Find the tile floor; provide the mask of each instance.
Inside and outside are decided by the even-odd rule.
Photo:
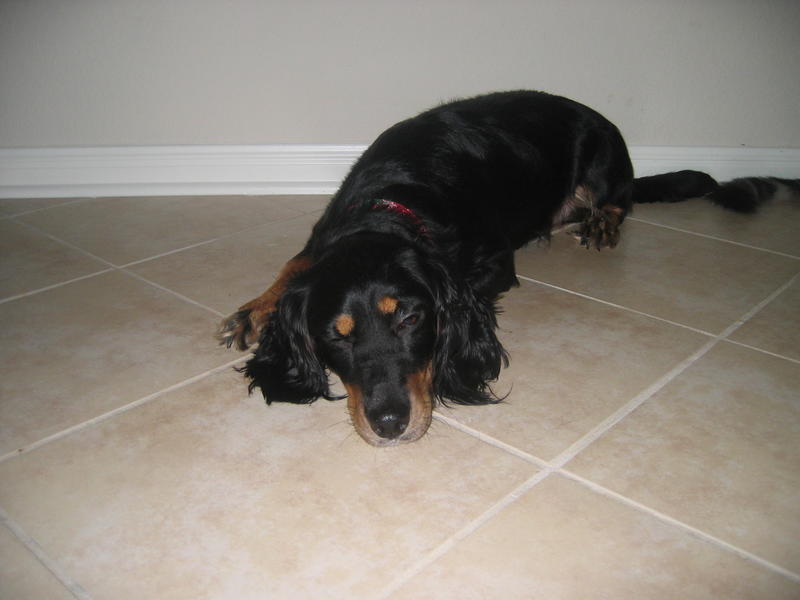
[[[211,335],[221,317],[260,291],[284,261],[298,250],[326,199],[319,197],[200,197],[55,200],[0,200],[0,362],[0,598],[189,599],[218,598],[459,598],[800,598],[800,237],[800,200],[783,197],[755,217],[730,214],[697,200],[678,205],[641,206],[625,225],[622,245],[614,251],[587,252],[565,235],[517,254],[522,286],[506,295],[500,327],[513,361],[496,386],[509,400],[497,406],[439,410],[428,436],[409,446],[373,449],[352,432],[343,402],[265,406],[233,369],[246,355],[218,348]]]

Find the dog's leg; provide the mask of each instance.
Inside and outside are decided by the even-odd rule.
[[[270,315],[275,309],[278,301],[285,290],[291,278],[297,274],[308,269],[311,264],[310,260],[301,254],[288,261],[280,271],[272,285],[259,296],[243,305],[234,313],[222,321],[218,331],[217,336],[221,344],[229,348],[235,345],[237,349],[244,350],[258,341],[261,331],[266,324]]]
[[[511,288],[520,285],[515,273],[514,255],[513,251],[505,240],[494,240],[488,239],[476,246],[464,246],[464,253],[468,255],[472,265],[466,273],[466,280],[470,286],[478,295],[490,299],[495,299]]]

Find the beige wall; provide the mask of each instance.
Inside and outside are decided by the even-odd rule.
[[[592,105],[618,124],[631,145],[800,147],[800,1],[796,0],[482,0],[162,0],[0,0],[0,147],[190,144],[365,143],[394,121],[448,98],[499,89],[532,88],[563,94]]]

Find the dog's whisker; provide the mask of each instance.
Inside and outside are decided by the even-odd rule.
[[[342,420],[337,420],[330,423],[325,429],[330,429],[343,425],[351,425],[353,421],[346,419],[340,419]]]

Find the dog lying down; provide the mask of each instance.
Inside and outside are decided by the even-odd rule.
[[[360,437],[376,446],[416,441],[428,430],[435,401],[482,405],[499,401],[489,387],[509,359],[496,334],[496,300],[515,284],[514,251],[530,241],[547,238],[552,230],[570,225],[584,247],[600,249],[617,245],[621,224],[635,202],[672,202],[702,196],[733,211],[752,212],[784,183],[800,191],[800,180],[746,177],[720,185],[705,172],[685,171],[635,179],[625,142],[617,128],[594,110],[565,98],[529,90],[484,95],[439,106],[387,129],[359,158],[315,226],[303,250],[287,262],[271,286],[222,322],[218,336],[224,345],[245,349],[256,343],[255,353],[242,370],[250,381],[250,391],[259,386],[267,402],[309,403],[321,397],[332,400],[327,373],[333,370],[343,383],[353,424]]]

